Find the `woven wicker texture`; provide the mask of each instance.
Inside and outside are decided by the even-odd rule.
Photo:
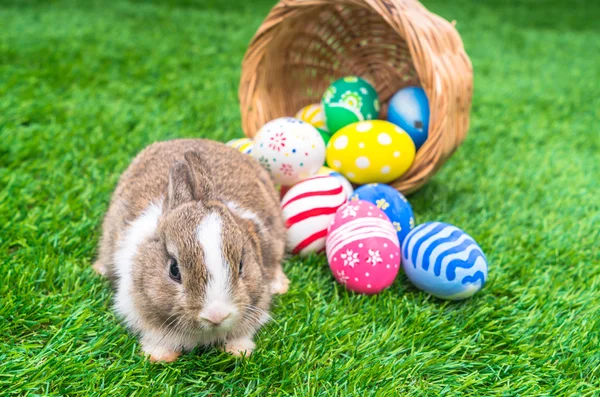
[[[463,141],[468,129],[473,84],[472,65],[464,50],[463,43],[453,24],[430,12],[416,0],[281,0],[271,11],[262,24],[250,44],[243,61],[239,93],[243,130],[251,138],[267,122],[277,117],[292,116],[305,105],[320,101],[322,95],[331,82],[346,75],[357,75],[365,78],[374,85],[383,104],[380,117],[385,118],[389,98],[400,88],[410,85],[422,86],[428,97],[430,105],[430,122],[428,139],[418,152],[414,163],[407,173],[393,183],[394,187],[406,194],[418,189],[431,177]]]

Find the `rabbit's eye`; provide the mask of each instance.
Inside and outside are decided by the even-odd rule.
[[[238,274],[239,275],[243,274],[242,273],[243,265],[243,259],[245,254],[245,250],[242,248],[241,256],[239,261]]]
[[[175,281],[179,283],[181,283],[181,276],[179,268],[177,261],[173,258],[169,258],[169,274],[171,278]]]

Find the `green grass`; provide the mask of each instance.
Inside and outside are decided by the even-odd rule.
[[[491,262],[489,282],[475,298],[461,303],[442,302],[414,289],[402,274],[392,288],[373,298],[351,294],[335,283],[323,258],[291,259],[284,265],[293,283],[292,291],[276,301],[273,323],[260,332],[256,354],[244,361],[213,350],[196,351],[173,364],[152,365],[140,355],[137,340],[126,331],[110,309],[110,286],[95,276],[90,267],[96,251],[100,223],[119,175],[138,151],[155,140],[203,136],[223,140],[241,135],[237,94],[241,57],[272,1],[112,1],[98,2],[1,0],[0,13],[0,395],[161,396],[188,395],[411,396],[591,396],[600,393],[600,103],[600,7],[596,1],[461,1],[426,0],[427,7],[449,20],[455,19],[475,68],[475,88],[470,135],[462,147],[428,185],[410,198],[419,222],[439,220],[459,225],[477,239]]]

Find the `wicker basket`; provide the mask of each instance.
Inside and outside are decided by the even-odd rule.
[[[381,118],[386,116],[388,99],[400,88],[410,85],[422,85],[430,102],[430,122],[428,139],[418,152],[414,163],[407,173],[393,183],[394,187],[406,194],[418,189],[431,177],[463,141],[467,133],[473,86],[472,65],[464,50],[462,40],[452,24],[429,11],[416,0],[281,0],[271,11],[258,30],[250,44],[243,61],[239,95],[243,128],[246,136],[253,137],[261,126],[274,118],[293,115],[305,105],[318,102],[329,84],[339,77],[353,75],[364,77],[374,85],[383,104]]]

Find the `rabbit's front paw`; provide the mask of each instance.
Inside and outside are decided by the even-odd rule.
[[[104,276],[106,276],[107,271],[106,267],[101,261],[97,260],[94,264],[93,266],[93,270],[99,275]]]
[[[288,292],[290,281],[285,274],[280,265],[275,271],[275,276],[270,286],[271,288],[271,293],[276,294],[284,294]]]
[[[181,354],[181,351],[172,348],[164,344],[156,343],[151,340],[142,341],[142,349],[145,355],[149,356],[149,360],[152,362],[173,362],[177,360]]]
[[[241,357],[242,356],[250,356],[255,348],[255,344],[251,337],[241,337],[243,338],[234,339],[227,341],[224,350],[229,353],[235,356]]]

